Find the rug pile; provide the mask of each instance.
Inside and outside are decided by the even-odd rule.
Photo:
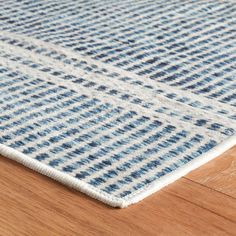
[[[204,0],[151,0],[91,0],[87,1],[61,0],[36,1],[26,0],[19,1],[9,0],[0,2],[0,154],[85,193],[114,207],[124,207],[137,202],[212,159],[236,144],[236,1]]]

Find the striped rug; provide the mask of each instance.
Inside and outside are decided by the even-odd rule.
[[[114,207],[124,207],[137,202],[219,155],[236,143],[236,2],[232,0],[62,0],[9,0],[0,2],[0,154],[85,193]]]

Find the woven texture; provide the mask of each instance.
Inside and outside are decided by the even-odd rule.
[[[235,1],[205,0],[158,0],[154,1],[142,0],[105,0],[83,1],[63,0],[32,1],[28,0],[16,1],[0,1],[0,152],[13,159],[80,190],[113,206],[124,207],[141,199],[212,158],[235,143],[236,117],[236,5]]]

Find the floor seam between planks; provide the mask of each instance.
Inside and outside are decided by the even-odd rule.
[[[168,191],[169,190],[164,190],[162,191],[171,195],[187,202],[201,208],[210,212],[222,218],[224,218],[224,220],[227,220],[235,224],[236,224],[236,221],[235,221],[216,212],[207,208],[196,203],[185,198],[173,193]]]
[[[194,183],[202,186],[203,187],[207,188],[211,190],[219,193],[220,194],[224,195],[233,199],[236,200],[236,198],[235,197],[220,191],[214,188],[208,186],[202,183],[196,181],[187,177],[181,177],[183,178],[190,181]]]

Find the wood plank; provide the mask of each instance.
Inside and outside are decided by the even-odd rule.
[[[229,150],[219,157],[215,159],[203,166],[192,172],[185,177],[186,178],[218,191],[224,193],[233,197],[236,198],[236,146]]]
[[[124,209],[116,209],[109,207],[74,190],[69,189],[62,185],[46,177],[32,171],[10,160],[0,157],[0,187],[1,191],[0,198],[0,235],[8,236],[17,235],[129,235],[233,235],[236,230],[236,225],[233,221],[234,213],[230,208],[235,209],[235,201],[224,194],[212,191],[211,195],[206,187],[191,186],[191,181],[184,180],[178,181],[163,190],[156,193],[139,203]],[[225,208],[213,205],[218,204],[217,198],[226,203]],[[188,194],[192,200],[189,201]],[[211,204],[211,196],[213,200]]]
[[[175,195],[176,196],[191,202],[216,214],[223,216],[223,217],[236,223],[236,199],[209,188],[203,185],[201,185],[190,180],[183,178],[181,178],[181,179],[163,189],[164,192],[167,192]]]

